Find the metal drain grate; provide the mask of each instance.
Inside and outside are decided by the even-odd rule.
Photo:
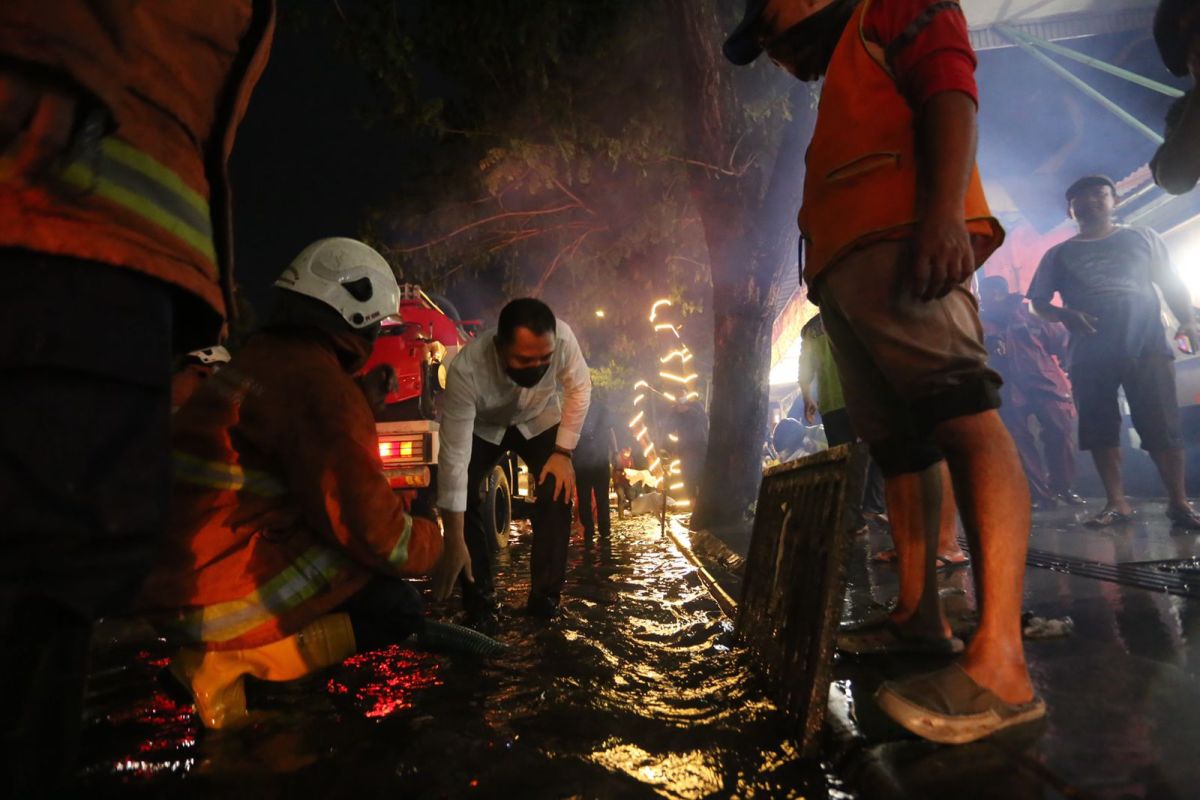
[[[842,612],[846,542],[859,510],[866,467],[865,446],[839,447],[765,470],[758,498],[752,538],[747,559],[737,625],[738,636],[758,653],[759,663],[779,707],[801,721],[801,752],[807,756],[818,752],[831,675],[834,636]]]
[[[1067,574],[1077,575],[1190,598],[1200,598],[1200,559],[1192,558],[1110,564],[1065,556],[1061,554],[1030,548],[1027,557],[1027,564]]]

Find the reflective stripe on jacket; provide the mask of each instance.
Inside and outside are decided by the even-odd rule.
[[[435,522],[409,516],[383,476],[373,416],[362,393],[339,359],[342,346],[358,346],[349,335],[339,344],[319,335],[262,333],[251,339],[229,364],[207,379],[175,415],[171,520],[162,556],[144,591],[142,605],[173,636],[221,650],[257,646],[289,635],[353,595],[374,574],[397,577],[427,574],[440,554],[442,538]]]
[[[232,296],[232,260],[226,166],[236,130],[267,59],[275,19],[272,0],[173,0],[169,2],[5,0],[0,7],[0,69],[18,69],[33,75],[56,76],[77,87],[81,97],[75,136],[68,151],[43,174],[31,175],[0,169],[0,247],[15,247],[129,268],[184,289],[210,309],[205,325],[183,332],[182,345],[215,341]]]
[[[848,22],[832,56],[822,90],[815,131],[807,154],[803,204],[798,217],[804,243],[804,275],[809,284],[825,268],[852,250],[874,241],[906,237],[918,220],[917,196],[918,174],[915,116],[884,63],[882,49],[867,40],[861,26],[872,0],[863,0]],[[977,166],[973,167],[964,206],[964,218],[975,245],[978,268],[1002,242],[1005,233],[988,208]]]

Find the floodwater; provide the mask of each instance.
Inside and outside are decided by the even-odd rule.
[[[790,723],[774,707],[748,669],[752,656],[734,646],[731,626],[671,541],[660,537],[657,519],[614,520],[612,542],[587,548],[573,541],[562,616],[546,624],[521,614],[527,588],[528,535],[513,534],[511,547],[501,553],[497,581],[507,610],[496,638],[512,646],[506,654],[482,661],[398,647],[356,656],[332,671],[297,684],[257,684],[252,696],[268,713],[261,722],[240,731],[207,732],[197,727],[188,705],[172,699],[155,679],[170,654],[139,624],[105,623],[97,631],[82,761],[89,796],[252,797],[466,797],[559,798],[850,797],[824,766],[801,761]],[[453,606],[433,609],[437,617],[453,621]]]

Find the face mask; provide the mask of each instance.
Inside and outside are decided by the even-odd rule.
[[[857,0],[837,0],[766,43],[765,50],[769,58],[803,81],[813,81],[825,73],[837,44],[857,4]]]
[[[524,388],[530,388],[538,384],[549,369],[549,364],[545,364],[538,366],[518,369],[510,367],[505,367],[505,372],[514,383]]]

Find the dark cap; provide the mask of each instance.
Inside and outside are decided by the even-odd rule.
[[[1066,191],[1065,196],[1069,203],[1076,195],[1085,190],[1097,186],[1106,186],[1110,187],[1115,197],[1118,192],[1115,182],[1107,176],[1098,174],[1083,177],[1074,182]]]
[[[1189,45],[1192,36],[1199,32],[1200,18],[1194,19],[1190,31],[1182,28],[1183,17],[1194,8],[1194,0],[1161,0],[1155,16],[1153,28],[1154,37],[1161,57],[1167,69],[1177,76],[1186,76],[1189,70],[1187,65]]]
[[[768,0],[747,0],[743,19],[725,41],[723,51],[727,59],[734,64],[740,66],[750,64],[761,54],[762,48],[757,33],[757,29]]]

